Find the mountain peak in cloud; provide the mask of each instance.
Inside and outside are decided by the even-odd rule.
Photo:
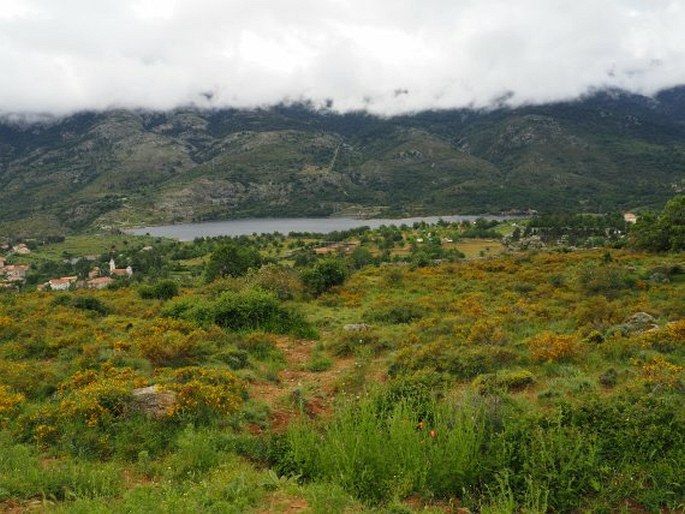
[[[0,65],[4,71],[0,87],[0,113],[51,113],[59,115],[86,109],[100,110],[116,107],[164,110],[180,106],[249,108],[303,100],[341,112],[364,109],[377,114],[391,115],[423,110],[499,104],[516,105],[572,99],[594,89],[613,87],[648,94],[685,82],[685,42],[681,34],[685,21],[685,6],[676,0],[608,0],[600,3],[590,0],[462,0],[408,0],[404,2],[347,0],[279,0],[252,2],[208,0],[103,0],[95,3],[82,0],[67,0],[58,4],[48,0],[0,0]]]

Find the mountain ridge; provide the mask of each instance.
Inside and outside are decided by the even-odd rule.
[[[180,109],[164,112],[119,110],[80,113],[42,123],[0,122],[0,230],[6,232],[22,226],[47,227],[54,231],[79,231],[91,228],[263,216],[300,216],[368,213],[390,215],[466,213],[494,213],[513,209],[566,210],[593,212],[659,206],[685,187],[685,86],[647,97],[616,91],[602,91],[572,102],[479,111],[429,111],[384,119],[361,112],[342,114],[308,109],[307,105],[282,105],[257,111]]]

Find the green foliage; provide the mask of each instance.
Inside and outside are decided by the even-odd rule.
[[[671,251],[681,251],[685,249],[685,195],[678,195],[668,201],[660,214],[647,213],[640,216],[630,232],[631,242],[634,247],[656,252]]]
[[[205,271],[205,279],[210,282],[218,278],[232,277],[236,277],[244,275],[251,269],[260,267],[263,261],[261,256],[255,248],[234,242],[230,242],[221,245],[213,251],[207,264]]]
[[[378,411],[378,403],[371,397],[353,405],[341,406],[334,419],[321,436],[317,436],[313,429],[305,424],[293,425],[288,432],[289,449],[281,465],[306,477],[335,482],[356,497],[373,504],[404,497],[412,493],[430,491],[437,496],[445,498],[476,484],[482,473],[480,454],[485,432],[479,413],[466,407],[456,408],[444,404],[434,406],[430,423],[425,423],[422,429],[416,413],[404,402],[397,403],[389,412]]]
[[[623,268],[615,264],[606,264],[589,261],[579,265],[576,271],[576,277],[578,285],[582,291],[589,295],[598,294],[603,294],[607,296],[614,296],[622,289],[633,287],[634,281]]]
[[[343,259],[334,257],[327,257],[316,261],[310,268],[301,271],[301,279],[306,288],[314,295],[317,296],[327,291],[335,286],[343,284],[348,275],[348,271]]]
[[[241,292],[227,291],[221,294],[214,300],[197,300],[185,298],[170,302],[163,311],[168,316],[188,320],[205,327],[214,324],[232,331],[239,331],[260,330],[278,333],[291,333],[304,337],[315,337],[316,333],[311,326],[299,312],[283,307],[276,297],[272,294],[259,289],[254,289]]]
[[[394,324],[404,324],[413,322],[422,318],[427,315],[427,309],[416,303],[408,300],[403,301],[382,303],[371,308],[364,313],[364,319],[367,321]]]
[[[153,299],[168,300],[178,295],[179,290],[178,283],[173,280],[162,280],[150,285],[142,286],[138,289],[139,296],[144,299]]]
[[[13,180],[22,186],[18,193],[4,178],[0,185],[0,232],[49,236],[104,223],[116,226],[125,221],[139,225],[234,217],[327,215],[346,207],[385,207],[385,214],[499,211],[530,206],[539,210],[577,210],[579,197],[589,212],[611,211],[629,205],[660,206],[680,180],[685,159],[680,149],[680,104],[660,97],[661,111],[655,111],[644,98],[626,97],[610,101],[600,95],[572,104],[526,106],[508,111],[474,112],[464,118],[447,111],[384,119],[355,114],[316,113],[296,106],[259,111],[193,112],[194,131],[181,131],[177,112],[159,113],[143,121],[137,112],[113,111],[68,117],[46,127],[36,123],[30,130],[10,124],[2,124],[3,142],[14,150],[6,156],[6,165],[14,170]],[[198,137],[217,153],[195,155]],[[628,128],[622,121],[631,115],[650,122]],[[219,186],[227,180],[240,185],[240,195]],[[76,146],[90,144],[88,155],[70,151]],[[321,170],[327,180],[312,180],[312,169]],[[449,143],[468,140],[469,152]],[[545,169],[531,168],[530,162],[545,162]],[[536,141],[522,144],[523,136],[532,134]],[[500,187],[505,172],[512,185]],[[600,119],[595,115],[599,104],[606,115]],[[70,177],[76,172],[84,179],[76,183]]]
[[[13,498],[27,501],[37,497],[60,501],[84,498],[94,498],[119,493],[123,484],[123,475],[116,465],[110,463],[69,461],[44,464],[34,449],[27,445],[12,443],[7,433],[3,431],[0,435],[0,503]]]
[[[82,310],[90,311],[96,313],[100,315],[104,315],[109,314],[110,310],[99,298],[88,296],[75,296],[72,301],[72,305],[76,308]]]
[[[532,372],[525,370],[517,370],[490,374],[480,375],[474,381],[474,386],[483,392],[515,391],[527,388],[535,383],[535,378]]]

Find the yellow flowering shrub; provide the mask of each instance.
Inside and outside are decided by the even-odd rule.
[[[649,348],[653,348],[659,351],[666,352],[670,352],[685,346],[685,318],[668,324],[664,328],[646,332],[640,336],[640,341],[643,347]]]
[[[23,394],[14,392],[8,387],[0,384],[0,420],[7,417],[14,413],[18,406],[24,402],[25,398]]]
[[[68,380],[60,385],[59,390],[60,401],[58,413],[61,418],[77,421],[82,421],[92,428],[103,426],[110,423],[124,414],[131,399],[132,389],[146,385],[147,381],[130,368],[118,368],[106,363],[99,372],[92,370],[78,371]]]
[[[244,388],[241,380],[229,371],[225,370],[194,367],[185,367],[171,371],[166,371],[166,382],[163,388],[177,393],[176,404],[171,414],[182,417],[211,417],[215,415],[229,415],[237,411],[242,405],[244,392]]]
[[[683,377],[685,373],[685,368],[670,362],[660,355],[657,355],[647,362],[643,363],[638,363],[641,376],[644,382],[651,386],[657,386],[669,389],[680,389],[683,385]]]
[[[157,318],[153,323],[142,328],[133,333],[137,348],[141,355],[147,359],[155,366],[171,366],[187,364],[200,355],[203,350],[203,342],[218,337],[211,328],[207,330],[198,328],[188,321],[169,318]]]
[[[18,328],[15,322],[8,316],[0,316],[0,341],[12,339],[18,332]]]
[[[548,332],[543,332],[528,340],[528,347],[533,359],[539,362],[569,360],[575,358],[580,354],[581,346],[575,335],[565,335]]]
[[[501,329],[502,321],[498,316],[493,318],[486,318],[478,320],[471,326],[467,339],[467,343],[476,345],[493,344],[504,344],[506,340],[505,332]]]

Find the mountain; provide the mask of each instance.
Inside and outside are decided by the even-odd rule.
[[[384,119],[363,113],[339,114],[310,110],[306,105],[282,106],[256,111],[180,109],[167,113],[119,110],[81,113],[65,118],[31,122],[3,121],[0,127],[0,233],[23,230],[77,231],[95,227],[164,223],[255,216],[301,216],[343,214],[380,214],[387,215],[501,212],[513,209],[568,210],[591,212],[661,206],[674,193],[685,189],[685,86],[661,92],[652,98],[615,91],[602,91],[573,102],[482,111],[464,110],[427,112]]]

